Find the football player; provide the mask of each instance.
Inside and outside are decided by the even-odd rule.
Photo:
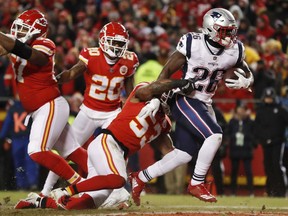
[[[123,86],[127,95],[129,95],[133,88],[133,77],[139,62],[136,54],[127,50],[129,39],[128,33],[124,26],[117,22],[111,22],[103,26],[99,34],[99,47],[85,48],[80,53],[78,63],[68,70],[64,71],[57,76],[58,81],[61,83],[69,81],[78,77],[84,75],[86,86],[83,103],[80,108],[80,111],[77,115],[71,127],[77,142],[82,146],[93,134],[97,128],[106,128],[121,110],[122,103],[120,96]],[[43,189],[41,193],[45,195],[49,195],[49,193],[57,181],[58,177],[50,171]],[[65,131],[60,137],[59,142],[72,142],[66,139],[67,136]],[[119,193],[126,194],[125,200],[129,200],[129,193],[124,189],[118,189],[124,191],[116,193],[117,198]]]
[[[245,71],[246,75],[235,71],[235,74],[239,79],[226,79],[225,83],[227,87],[235,89],[248,88],[253,84],[253,76],[244,59],[244,48],[243,43],[236,39],[237,27],[235,19],[231,13],[227,10],[222,8],[215,8],[210,10],[204,15],[202,33],[190,32],[181,37],[175,52],[171,55],[158,78],[160,80],[168,78],[179,69],[183,67],[184,79],[197,79],[195,90],[189,94],[185,94],[180,91],[174,95],[174,101],[171,105],[171,110],[173,118],[176,122],[175,140],[177,139],[177,148],[188,153],[191,157],[198,152],[198,145],[201,146],[193,175],[188,187],[188,193],[204,201],[211,202],[216,202],[217,200],[207,189],[204,183],[205,177],[213,159],[222,141],[222,131],[216,120],[212,105],[212,98],[226,70],[233,68],[240,68]],[[169,166],[154,166],[139,173],[131,173],[130,178],[132,182],[137,182],[137,184],[132,184],[132,197],[136,204],[140,205],[140,194],[143,188],[143,182],[146,182],[153,178],[168,172],[183,163],[183,156],[179,157],[175,156]]]
[[[168,153],[173,150],[178,152],[179,155],[184,154],[185,158],[190,157],[187,153],[180,150],[174,150],[169,134],[171,124],[160,104],[160,100],[156,97],[160,97],[162,93],[173,88],[179,87],[186,91],[192,91],[194,86],[194,80],[167,80],[156,81],[150,84],[146,83],[141,83],[134,88],[127,100],[122,110],[106,129],[102,129],[100,134],[91,143],[88,148],[88,165],[89,169],[87,179],[65,188],[57,188],[50,193],[54,200],[50,197],[41,197],[35,193],[31,193],[27,198],[18,202],[15,207],[16,209],[25,208],[56,208],[57,205],[67,210],[74,209],[97,208],[105,201],[113,189],[123,187],[126,181],[127,177],[126,167],[127,163],[126,159],[131,155],[139,150],[147,143],[161,144],[162,152]],[[79,197],[72,197],[73,195],[85,192]]]
[[[58,87],[57,81],[54,75],[54,65],[55,43],[46,37],[48,29],[48,21],[42,13],[34,9],[23,11],[16,19],[11,26],[11,35],[8,36],[0,31],[1,55],[9,53],[16,79],[19,96],[24,109],[29,113],[33,121],[30,134],[28,148],[28,153],[33,160],[39,164],[56,173],[70,183],[75,183],[81,179],[78,173],[73,170],[63,158],[71,159],[87,171],[87,166],[86,162],[87,156],[87,152],[78,145],[72,146],[68,144],[70,146],[55,145],[62,131],[69,126],[67,123],[69,115],[69,106],[67,101],[60,94]],[[52,148],[56,149],[62,157],[52,152]],[[71,139],[74,137],[71,133]]]

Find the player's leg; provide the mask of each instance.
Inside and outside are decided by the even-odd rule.
[[[59,137],[64,128],[67,123],[68,118],[69,114],[69,106],[66,100],[62,97],[59,97],[47,103],[37,110],[32,114],[33,122],[31,127],[30,140],[28,147],[28,153],[33,160],[39,164],[56,173],[64,179],[71,183],[78,182],[81,178],[69,165],[62,157],[52,152],[51,151]]]
[[[60,193],[60,197],[66,194],[67,195],[71,196],[78,193],[98,190],[105,189],[110,189],[110,190],[123,187],[125,183],[127,178],[126,167],[126,162],[123,156],[124,152],[118,145],[111,135],[105,134],[101,134],[88,146],[88,163],[91,163],[96,171],[97,175],[86,179],[76,184],[66,187],[64,193],[56,189],[50,193],[57,201]]]
[[[188,98],[181,96],[177,96],[176,104],[173,108],[172,112],[176,120],[177,125],[181,125],[186,128],[199,140],[204,140],[198,154],[198,158],[196,164],[192,179],[189,186],[188,191],[194,196],[193,188],[200,192],[196,197],[203,200],[211,202],[215,202],[216,200],[206,189],[205,191],[204,181],[209,168],[216,153],[221,144],[222,140],[222,131],[221,127],[217,124],[214,112],[211,106],[207,106],[199,100]],[[200,196],[202,192],[211,197],[206,199],[204,196]]]

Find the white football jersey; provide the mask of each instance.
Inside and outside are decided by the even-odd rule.
[[[222,80],[224,74],[226,70],[231,68],[242,62],[245,56],[244,53],[244,47],[242,43],[238,41],[230,48],[216,50],[211,47],[205,39],[205,35],[202,33],[198,33],[190,32],[181,37],[179,41],[176,49],[186,57],[186,63],[183,68],[184,79],[193,78],[197,77],[198,81],[196,83],[196,90],[191,93],[188,97],[195,98],[200,100],[206,103],[211,104],[212,102],[212,98],[215,93],[218,84],[220,80]]]

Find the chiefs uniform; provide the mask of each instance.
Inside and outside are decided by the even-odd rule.
[[[136,103],[129,100],[133,97],[136,90],[140,85],[138,85],[133,91],[127,100],[125,105],[122,110],[118,115],[111,123],[107,128],[117,139],[120,142],[125,146],[128,152],[128,156],[136,152],[141,148],[147,143],[149,143],[161,134],[169,132],[170,128],[170,124],[165,117],[164,113],[159,111],[154,119],[146,118],[139,118],[138,115],[143,107],[145,106],[145,102],[140,102]]]
[[[127,100],[122,110],[106,129],[92,141],[88,148],[88,154],[89,158],[88,163],[88,175],[87,179],[97,175],[104,175],[115,174],[120,175],[126,179],[127,179],[126,164],[126,157],[140,150],[145,144],[150,142],[157,138],[160,134],[164,134],[169,132],[171,128],[170,122],[166,116],[161,110],[157,112],[154,120],[149,117],[144,117],[140,118],[138,115],[143,107],[145,106],[145,102],[135,102],[130,100],[134,97],[136,89],[146,83],[141,83],[134,88]],[[96,206],[100,206],[107,197],[111,191],[107,190],[98,190],[100,191],[87,192],[94,200]]]
[[[106,62],[103,51],[99,48],[86,48],[81,51],[79,59],[82,60],[87,66],[87,70],[84,75],[86,86],[83,104],[89,108],[94,110],[105,111],[111,111],[121,107],[120,94],[124,84],[124,79],[134,74],[135,69],[138,65],[138,59],[135,53],[133,52],[126,51],[123,57],[118,59],[117,63],[111,66]]]
[[[50,39],[44,38],[38,38],[31,43],[31,47],[43,53],[49,57],[49,61],[47,65],[43,66],[39,66],[31,64],[30,62],[17,56],[12,53],[10,57],[12,64],[16,77],[17,86],[20,99],[26,111],[33,112],[46,103],[60,96],[60,92],[54,74],[54,65],[55,45]]]

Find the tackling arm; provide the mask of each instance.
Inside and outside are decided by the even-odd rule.
[[[60,73],[56,76],[56,78],[60,84],[63,83],[67,82],[73,79],[75,79],[85,72],[87,68],[86,64],[83,61],[79,60],[76,65],[75,65],[71,68],[69,70],[65,70]]]
[[[135,97],[139,99],[141,101],[148,101],[152,99],[154,97],[160,97],[162,93],[166,92],[172,89],[180,87],[180,88],[185,86],[191,84],[189,80],[179,80],[165,79],[161,79],[139,88],[139,89],[136,90]]]
[[[34,49],[28,45],[16,39],[16,40],[11,38],[4,34],[5,33],[0,32],[0,46],[2,46],[7,52],[12,53],[18,56],[27,60],[33,64],[35,65],[42,66],[46,65],[48,63],[49,59],[45,54],[35,49]]]
[[[184,55],[177,51],[174,51],[174,52],[169,58],[163,68],[158,78],[158,80],[166,79],[170,77],[171,75],[177,71],[184,65],[186,61],[186,57]]]

